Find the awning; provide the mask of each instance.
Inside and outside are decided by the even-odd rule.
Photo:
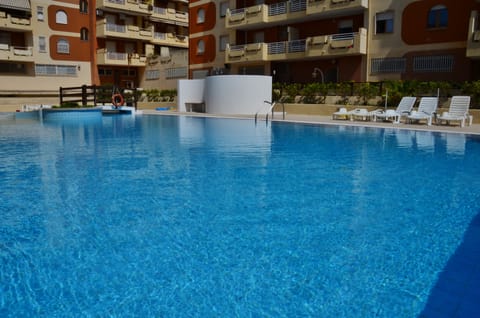
[[[30,0],[0,0],[0,8],[5,8],[9,9],[25,11],[30,12],[31,10]]]

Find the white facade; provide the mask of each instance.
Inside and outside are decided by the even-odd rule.
[[[217,76],[211,76],[204,79],[194,80],[180,80],[178,84],[178,110],[184,112],[188,110],[187,104],[191,103],[196,104],[204,103],[206,113],[219,114],[253,115],[257,113],[267,113],[271,102],[272,80],[272,76],[248,75],[219,75]]]

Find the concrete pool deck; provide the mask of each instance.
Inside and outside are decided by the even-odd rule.
[[[429,126],[425,124],[406,124],[402,123],[398,124],[394,124],[390,122],[355,121],[345,120],[333,120],[331,116],[311,115],[289,114],[285,114],[285,119],[282,119],[282,115],[276,112],[272,121],[283,122],[281,121],[311,124],[340,125],[350,126],[367,127],[388,128],[403,129],[418,130],[440,132],[445,132],[460,133],[480,135],[480,124],[475,123],[470,126],[461,127],[458,125],[446,126],[448,125],[434,125]],[[228,118],[241,118],[254,120],[254,116],[238,115],[229,115],[213,114],[189,112],[168,111],[142,110],[143,114],[189,116]],[[259,121],[265,121],[265,115],[259,116]],[[271,120],[271,116],[269,116],[269,120]]]

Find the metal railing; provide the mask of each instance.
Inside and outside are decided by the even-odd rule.
[[[268,43],[268,54],[277,54],[292,53],[305,52],[306,48],[306,41],[307,40],[303,39],[302,40],[286,41],[280,42],[276,42]]]
[[[126,33],[126,26],[124,25],[120,25],[111,23],[107,23],[106,26],[106,31],[113,32],[122,33]]]

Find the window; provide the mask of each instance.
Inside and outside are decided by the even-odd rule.
[[[0,44],[2,49],[5,49],[5,47],[8,51],[8,48],[11,44],[11,33],[2,31],[0,31]]]
[[[352,33],[353,31],[353,20],[340,20],[338,24],[338,33]]]
[[[226,47],[229,42],[229,36],[227,35],[223,35],[219,37],[219,50],[222,52],[226,50]]]
[[[435,56],[415,56],[413,60],[413,72],[449,72],[453,71],[454,64],[454,60],[455,60],[453,55],[439,55]]]
[[[209,70],[193,70],[192,73],[192,79],[203,79],[207,77],[209,73]]]
[[[98,71],[99,76],[112,76],[113,73],[112,69],[109,69],[99,68]]]
[[[371,73],[404,73],[406,68],[406,59],[404,58],[373,58],[371,61]]]
[[[79,7],[80,12],[83,13],[88,13],[88,1],[84,0],[80,0]]]
[[[205,50],[205,42],[203,40],[199,40],[197,43],[197,54],[199,55],[204,54]]]
[[[377,13],[376,16],[376,24],[375,26],[376,34],[387,33],[393,33],[393,21],[394,23],[393,16],[394,18],[393,12],[384,12],[382,13]]]
[[[40,41],[38,43],[39,47],[39,52],[46,52],[46,40],[45,36],[39,36],[38,40]]]
[[[166,79],[185,78],[187,77],[188,73],[188,68],[186,67],[179,67],[177,68],[170,68],[166,70]]]
[[[6,63],[0,62],[0,73],[15,74],[27,74],[27,71],[26,64],[22,63]]]
[[[220,5],[220,17],[223,18],[226,16],[227,9],[229,8],[229,4],[226,0],[225,2],[221,2]]]
[[[37,20],[40,21],[44,21],[44,8],[41,6],[37,6]]]
[[[68,41],[64,39],[61,39],[57,41],[57,53],[65,54],[69,54],[69,43]]]
[[[434,28],[447,27],[448,23],[448,12],[447,8],[443,5],[438,5],[431,8],[428,15],[427,27],[430,28]]]
[[[135,69],[123,69],[121,72],[122,76],[133,77],[137,76],[135,75],[137,74]]]
[[[80,39],[83,41],[88,41],[89,36],[89,32],[87,28],[81,28],[80,33]]]
[[[63,11],[60,10],[56,12],[56,23],[59,24],[67,24],[68,20],[67,18],[67,14]]]
[[[197,12],[197,23],[200,24],[205,22],[205,10],[202,8],[200,8]]]
[[[35,74],[38,75],[50,75],[71,76],[76,76],[77,74],[77,66],[73,65],[60,65],[40,64],[36,64],[35,67]]]
[[[263,43],[264,41],[264,32],[262,31],[257,31],[259,32],[255,32],[253,36],[254,36],[254,43]]]
[[[160,70],[156,69],[157,70],[147,70],[146,73],[146,80],[155,80],[160,78]]]

